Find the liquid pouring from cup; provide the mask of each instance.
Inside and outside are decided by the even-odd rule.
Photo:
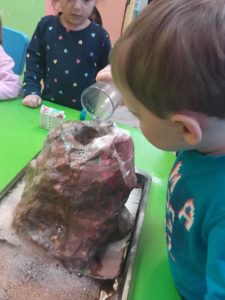
[[[121,102],[122,97],[120,93],[112,82],[102,81],[98,81],[87,88],[82,92],[81,97],[81,102],[82,106],[92,118],[92,119],[100,121],[109,121],[111,118],[114,112]]]

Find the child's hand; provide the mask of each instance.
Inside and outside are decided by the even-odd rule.
[[[107,65],[106,67],[98,72],[96,77],[96,81],[112,81],[111,65]],[[121,100],[120,106],[126,105],[125,104],[123,98]]]
[[[100,80],[107,81],[112,81],[111,67],[112,66],[108,65],[106,67],[98,72],[96,77],[96,81],[102,81]]]
[[[38,107],[41,104],[42,100],[40,96],[36,95],[28,95],[22,100],[22,104],[26,106],[28,106],[34,108]]]

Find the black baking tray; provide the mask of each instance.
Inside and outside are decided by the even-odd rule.
[[[146,205],[151,185],[151,177],[146,173],[136,168],[137,184],[137,188],[132,190],[126,204],[130,208],[135,211],[135,219],[132,234],[130,239],[129,244],[123,264],[122,270],[121,274],[117,277],[117,286],[116,290],[111,291],[112,287],[116,285],[114,281],[103,281],[103,289],[108,291],[113,295],[105,299],[104,296],[102,299],[124,300],[128,300],[131,282],[134,269],[134,265],[142,227],[146,209]],[[13,179],[0,193],[0,201],[2,201],[7,195],[13,191],[18,184],[23,181],[26,169],[25,166]]]

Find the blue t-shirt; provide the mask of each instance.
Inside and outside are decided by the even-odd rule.
[[[24,96],[32,94],[36,94],[45,99],[55,102],[59,104],[81,110],[80,97],[83,90],[94,82],[97,72],[103,68],[108,64],[108,56],[111,48],[111,44],[108,33],[99,25],[93,21],[89,26],[82,30],[76,31],[67,30],[60,22],[59,16],[46,16],[40,20],[34,33],[27,51],[26,66],[26,70],[24,76],[24,85],[23,83]],[[43,80],[44,87],[42,91],[40,81]]]
[[[217,156],[204,155],[196,151],[184,151],[179,154],[170,175],[168,188],[166,222],[166,229],[170,267],[177,287],[183,297],[188,300],[214,300],[225,299],[225,155]]]

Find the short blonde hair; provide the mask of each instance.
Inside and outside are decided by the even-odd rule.
[[[113,77],[118,87],[128,88],[138,101],[159,117],[164,118],[170,113],[188,110],[194,111],[221,118],[225,118],[225,0],[153,0],[142,13],[129,26],[113,47],[110,56]]]

